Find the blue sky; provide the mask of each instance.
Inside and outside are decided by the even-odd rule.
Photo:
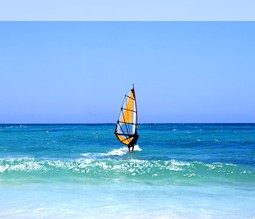
[[[75,21],[139,21],[203,21],[246,21],[255,20],[255,4],[254,0],[187,0],[138,0],[81,0],[26,0],[9,0],[0,2],[0,20],[15,21],[19,20],[26,21]]]
[[[1,105],[0,116],[0,123],[80,123],[115,122],[125,93],[135,84],[138,102],[139,122],[255,122],[255,103],[254,98],[255,88],[254,84],[255,78],[255,22],[250,22],[0,22],[0,101]]]

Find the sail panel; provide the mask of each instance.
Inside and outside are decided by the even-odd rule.
[[[135,93],[134,89],[131,89],[125,96],[122,105],[116,127],[115,132],[116,137],[120,140],[121,143],[128,145],[133,140],[133,136],[135,135],[137,127],[137,111]]]
[[[119,139],[121,143],[128,145],[133,139],[133,137],[129,137],[128,139],[125,135],[122,135],[116,134],[117,138]]]
[[[133,92],[130,92],[130,96],[126,96],[125,101],[124,100],[125,104],[123,106],[123,113],[122,122],[125,123],[133,123],[133,109],[134,101]]]

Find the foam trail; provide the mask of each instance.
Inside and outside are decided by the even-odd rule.
[[[142,149],[138,146],[140,145],[135,145],[134,147],[134,151],[142,151]]]
[[[122,156],[128,153],[128,148],[126,147],[121,147],[123,148],[115,149],[107,153],[84,153],[80,155],[86,157],[88,158],[93,159],[94,159],[106,157],[113,156]]]
[[[123,148],[115,149],[113,150],[108,153],[108,155],[115,155],[122,156],[128,153],[128,148],[126,147],[121,147]]]
[[[128,148],[126,147],[121,147],[123,148],[115,149],[113,150],[108,153],[108,155],[112,155],[117,156],[115,155],[119,156],[122,156],[128,153]]]
[[[99,158],[110,156],[122,156],[128,153],[129,153],[128,148],[129,147],[122,147],[118,149],[115,149],[107,153],[84,153],[80,155],[82,156],[93,159],[94,157],[94,159]],[[135,145],[134,147],[134,151],[142,151],[142,149],[138,146],[140,145]]]
[[[123,148],[115,149],[107,153],[85,153],[81,154],[81,156],[91,159],[98,159],[111,156],[122,156],[128,153],[128,149],[125,147],[121,147]]]
[[[121,147],[123,148],[115,149],[107,154],[111,155],[115,155],[122,156],[128,153],[129,152],[127,147]],[[138,146],[140,145],[135,145],[134,147],[134,151],[142,151],[142,149]]]

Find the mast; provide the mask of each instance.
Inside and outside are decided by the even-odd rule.
[[[136,111],[135,116],[136,114],[136,121],[135,130],[137,133],[138,123],[138,111],[136,97],[134,86],[134,84],[132,84],[133,88],[132,88],[135,101],[135,107]]]

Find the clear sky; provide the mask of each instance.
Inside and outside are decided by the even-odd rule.
[[[107,21],[156,21],[177,21],[241,21],[239,20],[246,21],[255,20],[255,4],[254,0],[169,0],[87,0],[18,0],[11,0],[3,1],[0,1],[0,20],[8,21],[10,20],[15,21],[19,20],[26,21],[61,21],[71,21],[69,20],[76,21]]]
[[[136,88],[139,114],[139,122],[255,122],[255,23],[251,22],[0,22],[0,123],[81,123],[116,122],[124,95],[131,88],[133,82]]]

